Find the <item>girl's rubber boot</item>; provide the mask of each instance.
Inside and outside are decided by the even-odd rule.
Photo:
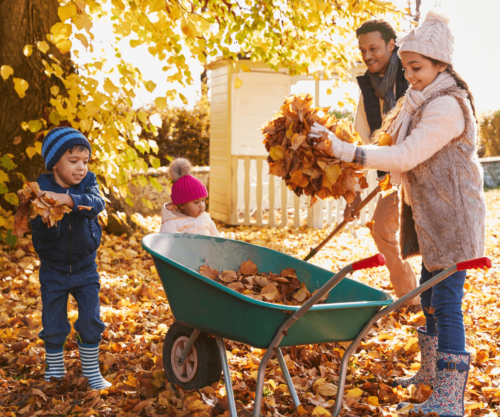
[[[55,350],[47,349],[45,351],[45,369],[44,380],[49,382],[52,377],[56,378],[60,380],[64,378],[65,374],[65,370],[63,352],[63,348]]]
[[[82,369],[82,375],[88,379],[91,389],[100,389],[98,390],[109,388],[112,384],[106,380],[105,380],[100,371],[99,364],[99,344],[87,344],[83,343],[78,340],[78,344]]]
[[[448,350],[442,350],[438,349],[438,355],[435,384],[433,392],[427,401],[421,404],[414,405],[414,409],[411,412],[427,414],[432,413],[436,413],[441,417],[463,417],[464,413],[464,395],[470,367],[470,354],[466,352],[459,352]],[[408,403],[402,403],[398,405],[398,410],[408,405]]]
[[[407,378],[397,378],[393,380],[392,385],[394,387],[400,386],[405,388],[411,385],[417,385],[421,383],[434,387],[434,381],[436,373],[437,352],[438,344],[438,340],[437,333],[430,333],[426,332],[426,327],[419,327],[417,330],[419,344],[421,352],[421,366],[417,373],[413,377]]]

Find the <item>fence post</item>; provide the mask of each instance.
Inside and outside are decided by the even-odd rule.
[[[256,204],[257,202],[256,211],[256,226],[263,226],[262,211],[263,190],[262,183],[262,159],[259,157],[257,157],[256,162],[257,174],[256,197]]]
[[[269,183],[268,187],[269,201],[269,219],[268,223],[270,227],[275,227],[276,223],[275,212],[275,186],[274,175],[269,175]]]
[[[230,218],[231,224],[236,225],[238,224],[238,215],[237,211],[238,199],[238,156],[233,156],[231,161],[232,165],[232,187],[231,191]]]
[[[244,157],[244,225],[250,225],[250,156],[246,155]]]
[[[281,222],[280,227],[287,227],[288,223],[288,213],[287,209],[288,201],[288,189],[284,180],[281,183]]]
[[[296,228],[300,227],[300,197],[298,197],[295,193],[294,196],[294,227]]]

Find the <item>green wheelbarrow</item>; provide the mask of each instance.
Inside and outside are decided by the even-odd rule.
[[[151,254],[176,321],[169,329],[165,337],[163,353],[163,362],[168,381],[188,389],[199,389],[218,381],[223,370],[231,417],[237,417],[237,413],[226,354],[224,338],[266,350],[258,369],[253,416],[260,417],[265,373],[269,360],[276,355],[295,408],[300,404],[280,348],[299,345],[339,342],[351,342],[342,359],[339,377],[338,394],[333,413],[335,417],[340,414],[349,358],[377,320],[397,309],[413,298],[457,271],[472,268],[492,267],[489,258],[483,258],[454,265],[395,302],[384,292],[345,277],[352,271],[382,266],[386,263],[381,254],[347,265],[332,277],[329,271],[279,252],[240,241],[192,234],[171,233],[167,234],[151,234],[143,238],[142,246]],[[310,291],[319,290],[302,306],[277,305],[252,299],[197,273],[203,264],[219,270],[236,270],[250,258],[261,271],[277,273],[292,267]],[[315,304],[327,294],[328,298],[323,304]]]

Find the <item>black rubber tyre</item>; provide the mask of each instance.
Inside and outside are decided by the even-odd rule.
[[[163,350],[163,361],[164,369],[168,382],[182,386],[185,390],[199,389],[213,384],[221,379],[222,369],[221,361],[218,352],[216,339],[203,332],[201,332],[195,342],[194,347],[188,361],[184,367],[180,367],[174,363],[173,349],[175,349],[177,355],[179,356],[185,344],[194,330],[175,321],[165,335]]]

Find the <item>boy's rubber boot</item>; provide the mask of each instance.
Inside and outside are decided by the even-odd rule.
[[[105,380],[100,371],[99,364],[99,344],[86,344],[78,340],[78,344],[82,369],[82,375],[88,379],[91,389],[104,389],[109,388],[112,384],[106,380]]]
[[[63,352],[63,347],[57,350],[45,349],[45,371],[44,380],[49,382],[51,377],[54,377],[60,380],[64,378],[65,374],[65,370]]]
[[[434,390],[428,400],[421,404],[414,404],[414,408],[411,412],[427,414],[432,413],[436,413],[441,417],[462,417],[464,414],[464,395],[470,367],[470,354],[466,352],[459,352],[448,350],[442,350],[438,349],[438,355],[435,384]],[[399,410],[410,403],[402,403],[397,406]]]
[[[417,373],[413,377],[407,378],[397,378],[393,380],[392,385],[394,387],[400,386],[405,388],[411,385],[417,385],[421,383],[434,387],[434,381],[436,373],[437,352],[438,344],[438,340],[437,333],[430,333],[426,332],[426,327],[419,327],[417,330],[418,338],[421,354],[421,366]]]

